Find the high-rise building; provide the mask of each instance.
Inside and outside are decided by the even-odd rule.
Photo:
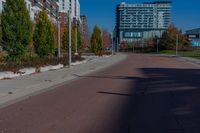
[[[82,30],[81,28],[83,34],[87,32],[88,32],[88,26],[87,17],[84,15],[83,15],[79,18],[81,18],[82,25],[81,23]]]
[[[25,0],[26,5],[28,10],[29,10],[31,19],[34,20],[37,15],[39,11],[46,10],[48,11],[49,18],[53,21],[56,21],[60,13],[64,13],[63,17],[64,16],[66,17],[66,14],[67,16],[69,9],[71,12],[71,18],[75,19],[79,21],[81,21],[80,16],[80,4],[79,0]],[[2,12],[4,5],[5,7],[6,1],[6,0],[0,0],[0,12]],[[67,20],[65,19],[67,18],[63,18],[63,19]]]
[[[49,18],[54,22],[56,22],[57,18],[59,14],[58,15],[59,11],[59,7],[58,0],[29,0],[32,1],[32,7],[34,14],[34,16],[37,16],[37,13],[42,10],[46,10],[48,13]]]
[[[80,5],[79,0],[57,0],[59,4],[59,10],[61,22],[67,23],[65,22],[67,22],[67,18],[66,17],[68,16],[68,12],[71,11],[71,16],[72,20],[71,18],[72,21],[75,20],[80,22]]]
[[[133,42],[139,39],[146,40],[150,39],[148,38],[160,37],[162,34],[167,28],[171,23],[171,1],[169,0],[160,0],[158,1],[139,4],[127,4],[123,1],[122,3],[117,5],[116,11],[116,15],[115,40],[119,44],[123,42]]]
[[[35,20],[38,13],[43,10],[47,10],[49,18],[54,22],[56,21],[59,11],[59,6],[57,2],[57,0],[25,0],[25,3],[29,12],[31,20]],[[6,1],[6,0],[0,0],[0,12],[2,12],[4,5],[5,7]]]
[[[83,48],[87,49],[88,48],[89,48],[90,43],[90,39],[88,27],[88,21],[87,16],[83,15],[79,18],[81,18],[81,26],[80,24],[81,29],[81,33],[83,37]]]

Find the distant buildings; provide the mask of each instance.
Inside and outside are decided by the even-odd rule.
[[[160,0],[158,1],[139,4],[127,4],[124,2],[120,3],[122,4],[117,5],[116,12],[116,26],[114,31],[115,39],[114,38],[115,42],[119,44],[123,42],[133,42],[139,40],[137,39],[147,40],[150,38],[154,38],[155,36],[160,37],[162,34],[167,28],[171,23],[171,1],[169,0]]]
[[[196,47],[200,47],[200,28],[196,28],[198,29],[193,29],[186,31],[186,35],[187,35],[192,44],[192,46]]]
[[[73,18],[72,21],[75,17],[76,20],[80,21],[80,5],[79,0],[25,0],[26,5],[28,10],[29,10],[30,16],[32,21],[36,20],[38,12],[42,10],[46,10],[48,13],[49,18],[54,22],[56,22],[60,17],[60,20],[66,23],[67,19],[67,15],[69,10],[71,10],[71,17]],[[2,12],[4,5],[5,7],[6,1],[6,0],[0,0],[0,12]]]
[[[88,32],[88,21],[86,16],[84,15],[83,15],[79,18],[81,18],[82,26],[81,25],[82,29],[80,30],[82,30],[82,34],[84,34]]]
[[[59,10],[61,22],[62,22],[66,23],[67,21],[67,17],[70,9],[71,13],[71,18],[74,18],[71,20],[75,20],[80,22],[81,21],[80,16],[80,4],[79,0],[57,0],[59,5]]]
[[[87,16],[83,15],[79,18],[81,18],[81,24],[80,28],[81,26],[81,31],[83,38],[83,47],[86,49],[90,47],[89,45],[90,43],[90,38],[89,40],[90,36],[89,36],[88,21]]]

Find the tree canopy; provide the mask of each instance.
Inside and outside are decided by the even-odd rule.
[[[4,50],[6,50],[9,54],[10,60],[14,61],[18,61],[23,56],[26,51],[31,39],[32,35],[32,23],[30,19],[29,12],[26,7],[25,2],[24,0],[6,0],[6,4],[4,9],[2,13],[1,20],[2,34],[2,38],[3,42],[1,44]]]
[[[92,36],[91,39],[91,51],[96,54],[101,54],[103,47],[103,42],[101,29],[96,25],[93,30]]]
[[[33,43],[35,48],[35,52],[41,57],[47,56],[54,53],[55,51],[55,47],[56,43],[55,34],[52,24],[48,18],[47,11],[41,11],[40,13],[39,11],[39,16],[35,29],[33,37]]]

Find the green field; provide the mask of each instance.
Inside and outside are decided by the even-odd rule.
[[[178,51],[178,56],[187,57],[198,59],[200,59],[200,50],[195,50],[193,51]],[[175,55],[176,55],[176,51],[170,50],[163,50],[165,51],[161,51],[160,54]]]

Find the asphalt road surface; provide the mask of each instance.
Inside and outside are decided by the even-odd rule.
[[[198,67],[190,63],[184,62],[172,57],[164,57],[152,55],[129,54],[127,59],[106,69],[84,76],[79,76],[76,80],[72,81],[45,93],[35,96],[15,104],[9,106],[0,110],[0,133],[200,133],[200,71]]]

